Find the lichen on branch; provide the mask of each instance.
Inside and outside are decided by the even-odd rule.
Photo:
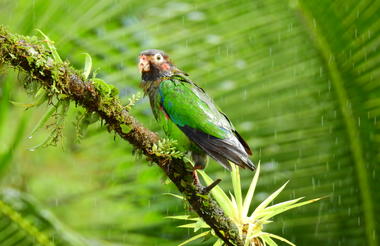
[[[102,82],[91,79],[86,79],[82,72],[75,69],[66,61],[64,62],[57,58],[53,44],[46,36],[42,39],[14,34],[0,26],[0,65],[4,64],[24,72],[47,91],[49,96],[64,96],[66,100],[70,100],[86,109],[88,113],[96,113],[106,124],[109,130],[113,131],[143,153],[149,161],[156,163],[165,173],[187,200],[193,209],[215,232],[227,245],[244,245],[235,224],[226,215],[211,196],[203,194],[201,185],[194,185],[192,171],[183,159],[155,153],[154,147],[160,144],[158,135],[142,126],[128,111],[129,107],[123,106],[114,92],[104,93]],[[27,83],[31,83],[28,79]]]

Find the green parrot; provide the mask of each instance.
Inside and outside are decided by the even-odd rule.
[[[231,170],[231,162],[243,168],[247,168],[251,170],[255,170],[255,166],[248,157],[252,153],[248,145],[235,129],[230,121],[224,113],[220,111],[213,101],[205,92],[205,91],[189,79],[188,75],[177,68],[163,51],[152,49],[141,51],[139,58],[139,67],[142,77],[141,86],[146,94],[149,96],[151,108],[156,119],[163,129],[166,135],[172,139],[177,140],[178,144],[177,148],[185,152],[190,151],[194,164],[194,172],[198,169],[203,169],[207,162],[207,155],[213,158],[225,168]]]

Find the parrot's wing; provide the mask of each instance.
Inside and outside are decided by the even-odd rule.
[[[251,152],[247,144],[237,132],[224,114],[220,112],[211,99],[202,89],[186,78],[177,75],[160,83],[159,90],[161,100],[160,104],[172,121],[186,134],[189,139],[195,143],[208,154],[226,168],[230,170],[230,161],[242,167],[246,167],[254,171],[255,167],[248,157]]]

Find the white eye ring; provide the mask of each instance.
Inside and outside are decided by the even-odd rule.
[[[156,54],[155,56],[155,60],[159,62],[163,61],[163,58],[161,54]]]

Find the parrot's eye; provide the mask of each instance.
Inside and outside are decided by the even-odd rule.
[[[163,58],[161,54],[156,54],[155,56],[155,60],[159,62],[163,60]]]

